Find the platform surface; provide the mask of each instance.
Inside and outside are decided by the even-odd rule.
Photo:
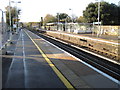
[[[5,88],[68,88],[64,81],[66,80],[61,80],[61,76],[54,71],[53,68],[56,67],[57,69],[71,85],[72,86],[76,88],[119,88],[119,83],[114,80],[100,73],[99,73],[92,68],[91,68],[83,63],[80,59],[78,59],[66,52],[53,45],[47,41],[38,36],[31,32],[26,29],[23,29],[20,34],[20,36],[18,40],[12,62],[8,71],[8,74],[4,89]],[[46,58],[47,58],[51,61],[48,62]],[[52,61],[52,65],[51,63]]]

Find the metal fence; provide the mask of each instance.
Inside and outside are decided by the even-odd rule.
[[[66,32],[79,34],[80,33],[88,33],[100,35],[119,35],[120,26],[109,26],[111,25],[106,26],[102,25],[98,26],[99,25],[94,25],[91,23],[60,23],[58,24],[50,23],[46,26],[45,26],[47,30],[52,30],[65,31]]]
[[[48,30],[54,30],[63,31],[71,33],[91,33],[92,31],[92,24],[90,23],[62,23],[56,24],[52,23],[46,26],[47,31]]]
[[[5,23],[5,18],[4,19],[3,14],[5,16],[5,13],[2,12],[2,16],[0,16],[0,53],[2,51],[3,54],[6,48],[6,44],[8,41],[9,37],[9,33],[6,22]],[[4,48],[4,51],[1,50]],[[0,13],[1,15],[1,11]]]

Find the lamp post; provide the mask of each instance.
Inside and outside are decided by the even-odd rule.
[[[12,43],[11,38],[12,40],[12,36],[11,23],[11,0],[9,0],[9,24],[10,28],[9,26],[10,31],[10,35],[9,40],[12,45]]]
[[[98,1],[98,24],[100,24],[100,1]]]
[[[73,11],[70,7],[69,10],[71,10],[71,18],[73,24]]]
[[[98,38],[100,31],[101,33],[100,26],[100,1],[99,0],[95,0],[98,1],[98,29],[97,36]]]
[[[16,5],[16,21],[17,19],[16,24],[16,33],[18,33],[18,13],[17,4],[20,3],[22,2],[20,1],[18,1],[14,2],[16,1],[11,1],[11,2],[16,4],[15,7]]]
[[[98,22],[99,30],[99,34],[101,32],[100,27],[100,1],[98,1]],[[99,36],[98,34],[97,36]]]

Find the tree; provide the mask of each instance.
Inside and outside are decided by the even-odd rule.
[[[96,22],[97,21],[97,17],[96,6],[94,3],[90,3],[88,6],[88,8],[87,6],[85,11],[83,11],[83,15],[87,22],[89,23]]]
[[[63,13],[57,13],[56,17],[58,21],[58,17],[59,18],[59,22],[61,22],[65,23],[65,20],[67,20],[71,18],[67,15],[69,14]]]
[[[118,12],[118,6],[114,4],[110,4],[104,1],[100,2],[100,20],[102,23],[102,24],[106,25],[110,24],[108,25],[114,25],[119,24],[118,19],[118,14],[119,10]],[[89,24],[90,23],[91,23],[99,21],[97,20],[98,16],[98,2],[94,3],[90,3],[86,8],[87,9],[83,11],[83,16]]]
[[[10,24],[9,12],[9,8],[10,8],[11,16],[11,25],[13,28],[13,23],[19,21],[19,19],[17,18],[20,13],[21,10],[19,8],[18,11],[16,7],[11,7],[7,6],[6,9],[6,21],[9,26]]]
[[[82,16],[79,17],[79,19],[78,17],[76,21],[79,23],[85,23],[86,22],[84,17]]]
[[[118,24],[116,25],[120,24],[120,22],[118,22],[118,19],[119,15],[118,15],[120,12],[118,8],[120,8],[118,6],[114,4],[110,4],[110,8],[111,12],[110,10],[111,14],[110,12],[111,19],[110,23],[113,24]]]
[[[118,13],[118,23],[120,26],[120,13]],[[118,7],[118,12],[120,12],[120,4]]]
[[[54,22],[56,22],[56,17],[52,16],[54,15],[48,14],[45,16],[43,23],[44,21],[44,24]]]

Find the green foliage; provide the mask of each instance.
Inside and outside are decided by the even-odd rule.
[[[102,24],[107,25],[116,25],[120,24],[118,20],[119,15],[117,14],[120,13],[119,8],[118,6],[114,4],[110,4],[106,2],[102,1],[104,2],[100,2],[100,22],[101,20]],[[94,3],[90,3],[86,8],[87,9],[83,11],[83,15],[87,22],[90,23],[97,22],[98,14],[98,2]]]
[[[58,18],[59,18],[59,22],[65,22],[65,20],[69,21],[70,17],[65,13],[62,13],[58,14],[58,12],[56,16],[50,15],[52,14],[47,14],[45,17],[43,22],[44,22],[45,25],[47,23],[58,22]]]
[[[83,11],[83,15],[87,22],[89,23],[97,21],[96,17],[97,19],[97,13],[96,15],[97,11],[96,13],[97,9],[96,11],[96,5],[94,3],[90,3],[88,6],[88,8],[87,6],[85,11]]]
[[[120,5],[118,8],[118,23],[120,26]]]
[[[70,19],[71,18],[67,15],[69,14],[63,13],[57,13],[56,17],[58,21],[59,18],[59,22],[66,22],[64,21]]]
[[[13,18],[17,18],[20,13],[21,10],[20,9],[18,10],[17,11],[16,7],[10,7],[11,17],[11,26],[13,26],[13,22],[17,21],[18,20]],[[9,14],[9,6],[7,6],[6,9],[6,21],[8,25],[10,25]],[[17,16],[17,14],[18,14],[18,15]]]
[[[44,24],[53,22],[57,22],[55,21],[57,20],[55,16],[48,14],[45,16],[43,23],[44,21]]]
[[[79,17],[79,19],[78,17],[76,21],[79,23],[85,23],[86,21],[84,17],[82,16]]]

